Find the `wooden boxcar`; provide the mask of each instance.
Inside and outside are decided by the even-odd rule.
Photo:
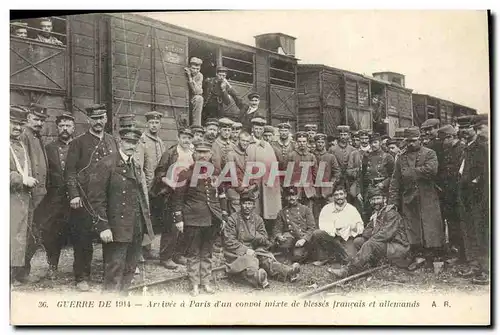
[[[76,117],[77,133],[81,133],[88,128],[85,107],[94,103],[107,103],[109,111],[107,131],[115,133],[119,115],[131,113],[136,114],[139,121],[145,122],[144,113],[156,109],[164,114],[160,136],[169,144],[175,142],[178,128],[189,124],[189,90],[184,70],[190,57],[196,56],[205,60],[201,70],[205,78],[215,76],[216,65],[224,65],[229,69],[228,79],[241,97],[252,91],[257,91],[261,96],[261,107],[269,122],[276,123],[286,121],[295,124],[297,119],[296,70],[297,59],[292,55],[288,55],[231,41],[183,28],[136,14],[113,13],[109,14],[90,14],[61,17],[53,17],[55,35],[64,43],[60,47],[35,41],[37,19],[27,20],[31,31],[27,39],[11,36],[10,52],[11,56],[11,104],[26,104],[37,102],[48,106],[50,117],[42,135],[48,140],[57,135],[53,117],[67,110]],[[234,117],[236,110],[234,103],[223,107],[223,113]]]
[[[473,115],[477,114],[476,110],[468,107],[457,104],[453,102],[429,95],[423,94],[413,94],[413,109],[414,125],[419,126],[426,120],[432,118],[436,118],[440,120],[442,125],[453,123],[455,119],[461,116]]]
[[[329,135],[336,134],[336,126],[347,123],[353,130],[366,129],[373,130],[382,134],[393,135],[395,127],[406,127],[412,125],[411,90],[391,82],[323,65],[300,64],[298,68],[299,124],[302,128],[306,123],[314,123],[319,125],[320,130]]]

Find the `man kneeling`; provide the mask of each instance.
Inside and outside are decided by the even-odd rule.
[[[328,271],[337,277],[342,278],[359,272],[369,265],[374,265],[383,258],[386,257],[392,262],[397,265],[404,266],[409,248],[409,243],[407,237],[403,220],[401,216],[397,211],[395,205],[386,205],[386,199],[382,191],[378,188],[371,188],[367,191],[370,203],[373,208],[373,214],[362,235],[362,237],[365,241],[355,256],[347,265],[337,269],[328,269]]]
[[[268,238],[263,219],[253,212],[255,205],[252,193],[242,193],[240,197],[241,210],[231,215],[228,220],[227,224],[224,228],[224,252],[227,268],[227,273],[238,275],[256,287],[265,288],[269,285],[267,278],[269,276],[278,280],[294,282],[298,277],[300,271],[300,267],[298,263],[294,263],[291,267],[278,262],[268,250],[272,245]]]

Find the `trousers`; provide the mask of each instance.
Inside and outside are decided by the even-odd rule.
[[[339,236],[332,236],[325,231],[319,229],[314,231],[310,243],[311,248],[315,248],[314,252],[319,260],[333,258],[341,263],[346,264],[354,257],[364,242],[364,238],[359,236],[355,238],[351,237],[346,241]]]
[[[93,228],[92,218],[83,207],[77,209],[71,209],[70,232],[70,240],[73,246],[74,258],[73,269],[76,282],[85,281],[90,280],[91,269],[91,265],[93,254],[93,242],[97,235]]]
[[[216,234],[216,227],[213,225],[204,227],[194,226],[185,226],[184,230],[186,246],[187,271],[189,280],[192,285],[204,285],[209,284],[212,270],[212,260],[213,246],[215,242]]]
[[[195,95],[191,97],[192,124],[195,125],[200,125],[201,127],[202,118],[202,114],[204,99],[202,95]]]
[[[287,232],[282,235],[286,239],[278,242],[278,250],[286,254],[287,258],[293,262],[297,262],[302,263],[306,261],[309,255],[309,251],[310,247],[309,242],[307,242],[301,247],[296,247],[295,245],[298,240],[291,233]]]

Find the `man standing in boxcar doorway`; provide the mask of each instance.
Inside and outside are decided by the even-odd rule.
[[[436,190],[435,183],[438,167],[436,152],[421,145],[420,132],[417,126],[405,129],[405,137],[407,141],[407,148],[396,161],[394,170],[389,189],[389,204],[395,205],[408,224],[408,237],[414,258],[414,262],[409,267],[410,271],[424,265],[426,258],[429,263],[436,256],[443,246],[445,238],[438,195]]]
[[[228,70],[226,67],[221,66],[217,66],[216,71],[216,77],[210,78],[205,79],[203,87],[204,107],[203,106],[202,122],[204,122],[210,118],[214,118],[218,119],[220,115],[220,112],[223,108],[224,104],[230,104],[230,99],[228,99],[227,90],[229,88],[229,84],[226,79]]]
[[[38,41],[51,44],[58,45],[62,46],[63,44],[60,40],[53,36],[53,27],[52,20],[49,18],[45,17],[40,19],[40,29],[43,31],[38,34],[37,39]]]
[[[107,121],[107,110],[105,104],[97,104],[86,108],[90,126],[89,130],[71,142],[68,152],[65,175],[70,202],[71,211],[70,236],[74,252],[74,261],[73,268],[75,277],[76,287],[82,291],[88,291],[91,271],[91,265],[93,253],[93,239],[95,235],[93,219],[97,218],[97,214],[90,205],[88,194],[88,185],[90,178],[102,172],[95,169],[97,163],[107,156],[117,154],[117,147],[115,139],[103,131]]]
[[[190,89],[191,97],[191,119],[192,124],[201,126],[202,118],[202,111],[204,103],[203,92],[203,75],[200,71],[203,61],[195,56],[190,59],[190,64],[189,68],[185,68],[185,71],[188,78],[188,84]]]

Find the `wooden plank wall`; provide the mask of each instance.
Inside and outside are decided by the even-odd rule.
[[[256,91],[260,96],[260,107],[267,120],[269,108],[269,94],[268,90],[269,78],[269,56],[264,51],[258,50],[255,55],[255,87]]]
[[[323,88],[323,102],[324,106],[330,106],[341,107],[343,99],[343,80],[342,75],[328,70],[322,70],[321,73],[321,77]]]
[[[242,99],[246,102],[249,101],[247,97],[249,93],[253,92],[254,86],[250,84],[230,81],[231,85],[237,93],[237,96]],[[240,111],[233,99],[231,97],[231,104],[223,106],[223,115],[228,117],[234,120],[236,120],[239,116]],[[266,109],[262,105],[262,100],[259,105],[259,113],[261,113],[264,117],[267,113]]]
[[[303,69],[299,66],[297,78],[298,82],[298,129],[302,130],[307,123],[314,123],[318,124],[322,121],[320,115],[321,111],[320,104],[320,71],[315,69],[311,70],[307,69]]]

